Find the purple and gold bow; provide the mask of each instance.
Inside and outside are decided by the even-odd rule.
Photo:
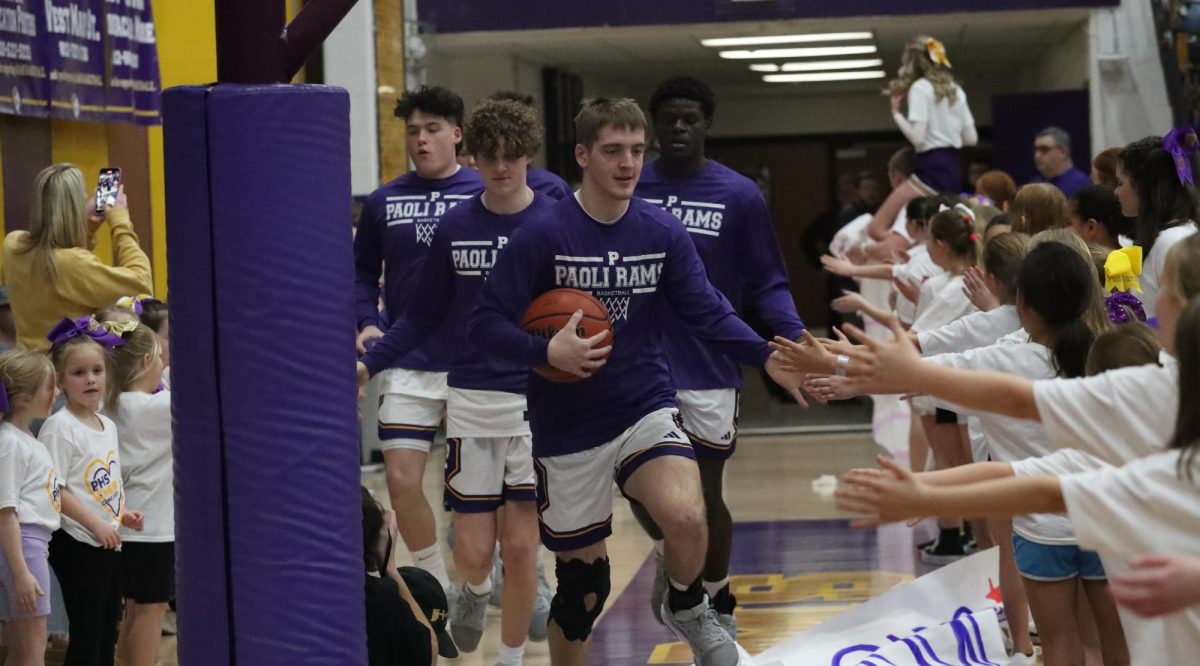
[[[101,323],[96,321],[90,316],[84,316],[75,320],[65,318],[51,330],[47,337],[55,348],[75,337],[86,336],[108,350],[125,344],[121,335],[108,331]]]
[[[1128,291],[1115,291],[1106,298],[1106,309],[1111,322],[1118,325],[1127,323],[1135,318],[1139,321],[1146,321],[1146,314],[1140,299]]]
[[[153,299],[153,295],[141,293],[135,295],[122,297],[115,302],[116,306],[132,310],[140,317],[143,313],[142,301]]]
[[[1197,152],[1200,147],[1200,141],[1194,128],[1187,126],[1172,129],[1163,139],[1163,148],[1172,157],[1180,183],[1190,186],[1194,184],[1191,155]]]

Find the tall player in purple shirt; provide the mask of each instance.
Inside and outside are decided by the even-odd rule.
[[[382,336],[385,325],[378,310],[381,273],[385,311],[391,314],[403,312],[419,271],[420,263],[433,243],[440,218],[446,211],[478,194],[484,187],[477,171],[461,168],[456,161],[456,145],[462,138],[463,102],[459,96],[441,87],[424,87],[403,94],[394,113],[406,123],[406,146],[415,169],[372,192],[364,206],[355,239],[357,344],[360,354]],[[417,566],[431,572],[447,590],[450,585],[437,537],[433,511],[422,490],[423,474],[431,444],[445,411],[447,395],[446,375],[454,352],[449,322],[428,336],[424,343],[389,364],[380,381],[379,435],[382,445],[389,496],[397,518],[398,529]]]
[[[804,327],[795,307],[787,272],[766,204],[755,182],[705,156],[705,138],[714,116],[715,100],[711,89],[701,80],[681,75],[662,82],[651,97],[650,112],[661,156],[645,165],[636,190],[637,196],[674,214],[689,233],[713,286],[741,313],[749,308],[778,335],[798,340]],[[704,493],[709,537],[702,582],[725,629],[736,638],[735,601],[729,590],[728,579],[732,537],[732,519],[723,497],[723,477],[726,460],[733,454],[737,433],[738,393],[743,384],[741,368],[735,360],[706,345],[671,310],[663,310],[664,345],[684,429],[696,452]],[[656,618],[666,586],[662,534],[645,510],[635,505],[634,512],[654,540],[658,574],[651,602]]]
[[[585,104],[576,119],[576,158],[584,173],[581,190],[517,229],[480,293],[479,303],[468,327],[468,341],[489,353],[531,366],[551,365],[586,379],[574,384],[556,384],[531,374],[528,390],[542,540],[557,556],[557,590],[551,608],[550,647],[552,664],[581,666],[587,662],[588,637],[611,588],[605,539],[611,534],[613,480],[629,500],[644,505],[662,531],[670,587],[662,611],[665,622],[690,647],[701,666],[732,666],[738,663],[738,650],[710,607],[700,580],[707,543],[702,490],[692,446],[680,427],[674,388],[663,350],[659,310],[670,306],[690,330],[713,348],[744,363],[762,366],[799,396],[795,380],[781,372],[766,343],[738,318],[731,305],[712,287],[686,230],[674,216],[633,196],[642,165],[647,121],[634,101],[598,99]],[[585,340],[574,335],[581,311],[550,341],[524,332],[517,325],[530,302],[541,293],[563,286],[587,291],[605,303],[613,320],[615,347],[602,334]]]
[[[520,666],[535,604],[535,559],[539,548],[531,440],[525,396],[528,368],[520,363],[486,355],[466,342],[466,323],[481,288],[512,233],[525,220],[552,206],[553,200],[530,189],[524,175],[541,142],[542,126],[534,110],[517,102],[488,100],[475,107],[467,121],[464,137],[486,186],[482,194],[445,213],[413,289],[417,294],[394,319],[385,336],[364,355],[358,367],[359,384],[420,345],[445,322],[450,323],[454,355],[448,377],[447,434],[449,448],[444,482],[446,503],[454,510],[455,541],[454,558],[459,573],[465,580],[450,611],[451,634],[459,650],[474,652],[482,636],[488,599],[492,592],[493,550],[499,540],[505,562],[505,592],[501,598],[501,652],[499,665]],[[542,639],[550,606],[546,604],[539,622]]]

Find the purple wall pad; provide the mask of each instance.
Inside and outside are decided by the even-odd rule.
[[[169,279],[172,318],[177,521],[180,661],[184,666],[217,664],[241,666],[366,663],[358,437],[355,399],[349,149],[349,98],[343,90],[320,86],[220,85],[171,89],[164,93]]]
[[[617,0],[565,3],[558,0],[528,0],[518,3],[520,11],[513,11],[513,5],[492,0],[418,0],[418,17],[436,33],[641,25],[667,25],[791,19],[905,15],[987,11],[1029,10],[1071,7],[1098,7],[1119,5],[1119,0],[842,0],[838,3],[818,0],[774,0],[763,2],[739,2],[735,0]]]

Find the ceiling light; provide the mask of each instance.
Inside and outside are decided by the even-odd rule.
[[[724,59],[752,59],[793,58],[872,54],[877,52],[877,47],[873,45],[862,45],[860,46],[811,47],[793,48],[721,51],[717,54]]]
[[[756,63],[749,65],[749,70],[757,72],[773,73],[781,71],[779,66],[781,65],[769,63]]]
[[[882,67],[883,63],[882,59],[851,59],[847,60],[837,60],[806,62],[784,62],[780,68],[772,71],[793,72],[805,72],[835,70],[858,69],[874,67]]]
[[[869,32],[843,32],[839,33],[825,33],[761,36],[700,39],[700,45],[707,47],[719,47],[752,46],[776,44],[805,43],[832,41],[846,41],[868,39],[873,38],[873,34]]]
[[[767,74],[762,77],[765,82],[780,83],[791,83],[858,80],[879,79],[885,77],[885,72],[881,70],[871,71],[823,72],[792,74]]]

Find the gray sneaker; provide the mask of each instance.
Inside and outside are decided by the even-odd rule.
[[[650,600],[651,610],[656,620],[661,624],[665,624],[662,609],[666,601],[669,585],[669,580],[663,556],[656,551],[652,551],[655,563],[655,572]]]
[[[737,666],[740,659],[736,643],[722,627],[717,618],[716,612],[709,607],[707,596],[703,601],[693,608],[671,613],[664,603],[661,613],[666,624],[678,638],[687,643],[691,649],[697,666]]]
[[[489,595],[474,595],[464,583],[459,589],[454,603],[450,608],[450,631],[451,637],[460,651],[470,653],[477,649],[484,630],[485,617]]]
[[[717,618],[719,623],[732,640],[736,641],[737,637],[737,621],[734,614],[729,614],[717,613]]]
[[[553,591],[546,578],[542,557],[538,556],[536,565],[537,587],[534,607],[529,626],[528,637],[531,641],[538,642],[546,641],[548,633],[548,623]],[[542,551],[539,547],[539,556]]]

